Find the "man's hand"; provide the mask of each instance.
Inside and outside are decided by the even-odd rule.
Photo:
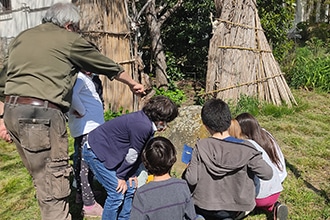
[[[117,80],[129,86],[130,90],[135,94],[140,95],[145,95],[146,93],[143,85],[139,83],[132,79],[132,78],[126,71],[122,72],[114,78]]]
[[[118,184],[116,190],[119,194],[120,193],[124,194],[127,190],[128,187],[125,180],[118,179]]]
[[[4,123],[3,119],[0,119],[0,138],[4,140],[9,143],[13,142],[12,141],[12,140],[9,134],[8,133]]]
[[[135,94],[140,95],[145,95],[146,93],[144,89],[144,86],[142,84],[138,84],[138,83],[134,85],[135,86],[130,87],[131,91]]]

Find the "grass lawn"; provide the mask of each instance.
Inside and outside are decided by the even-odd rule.
[[[261,125],[273,134],[278,141],[286,158],[287,166],[288,176],[284,184],[284,190],[281,195],[280,200],[289,206],[289,219],[323,220],[330,219],[330,135],[330,94],[319,94],[315,92],[309,92],[301,90],[292,90],[301,108],[292,114],[283,115],[279,117],[267,116],[259,116],[257,117]],[[36,220],[41,219],[35,194],[35,190],[31,178],[26,170],[23,166],[13,144],[8,144],[0,140],[0,220]],[[70,198],[70,210],[74,220],[79,220],[83,218],[80,215],[81,206],[74,203],[74,198],[75,192],[73,189]],[[245,219],[267,219],[267,215],[257,210]],[[72,139],[70,142],[70,152],[73,151]],[[100,204],[105,198],[100,198]]]

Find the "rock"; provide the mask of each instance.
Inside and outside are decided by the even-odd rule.
[[[209,136],[209,134],[205,127],[202,123],[200,115],[202,106],[194,105],[189,106],[179,108],[179,116],[175,120],[168,124],[168,128],[164,132],[156,133],[156,136],[163,136],[169,139],[173,143],[176,148],[177,152],[177,161],[174,166],[172,170],[172,174],[178,177],[181,177],[182,172],[186,166],[183,162],[181,162],[182,151],[184,144],[189,146],[194,147],[196,142],[199,138],[204,138]]]

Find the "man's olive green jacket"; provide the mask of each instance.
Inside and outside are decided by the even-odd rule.
[[[59,27],[51,23],[46,23],[24,31],[11,41],[7,54],[4,61],[4,66],[0,74],[0,100],[3,101],[6,95],[15,95],[32,97],[50,101],[60,106],[64,111],[68,110],[71,102],[72,88],[75,82],[79,69],[84,69],[91,72],[105,75],[111,80],[120,73],[124,71],[120,65],[103,55],[92,45],[78,34]]]

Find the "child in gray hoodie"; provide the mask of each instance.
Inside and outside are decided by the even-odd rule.
[[[237,219],[255,208],[255,188],[253,179],[255,175],[262,179],[267,180],[271,178],[273,173],[271,168],[262,158],[261,152],[257,151],[251,143],[247,141],[231,137],[228,132],[231,122],[231,114],[228,105],[220,99],[211,99],[205,103],[202,109],[201,116],[203,123],[212,136],[198,141],[193,151],[192,159],[183,174],[183,178],[187,181],[190,187],[194,201],[196,213],[202,215],[206,220],[221,219]]]

